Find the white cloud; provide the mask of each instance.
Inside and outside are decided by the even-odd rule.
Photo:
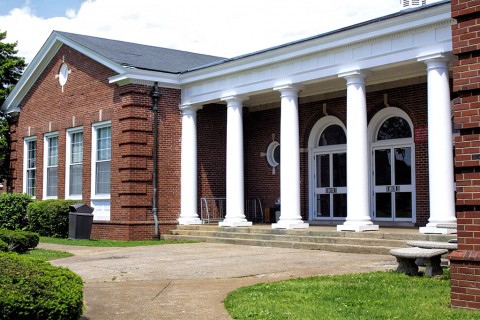
[[[114,0],[88,0],[82,4],[79,10],[67,10],[65,17],[59,17],[47,19],[38,18],[27,8],[12,10],[8,16],[0,16],[0,29],[7,31],[7,41],[18,41],[19,55],[30,61],[54,29],[58,30],[146,44],[221,56],[230,57],[262,49],[314,35],[385,15],[400,10],[399,0],[371,0],[367,1],[349,0],[326,1],[312,0],[275,0],[244,0],[240,1],[216,0],[191,1],[187,0],[166,1],[150,0],[121,1]]]

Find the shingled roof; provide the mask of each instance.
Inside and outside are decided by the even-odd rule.
[[[100,55],[121,65],[139,69],[156,71],[176,74],[191,69],[196,68],[224,60],[225,58],[183,51],[139,44],[102,38],[71,33],[56,31],[59,34],[95,52]]]

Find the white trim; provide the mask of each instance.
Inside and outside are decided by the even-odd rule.
[[[35,136],[30,136],[32,137],[28,137],[24,138],[23,165],[23,193],[24,193],[28,194],[27,185],[27,168],[28,148],[28,143],[32,141],[38,142],[37,141],[37,137]],[[36,182],[36,167],[37,169],[36,162],[36,158],[35,160],[35,185],[37,185]],[[35,195],[32,195],[33,198],[36,199],[36,186],[35,188]],[[38,147],[38,143],[36,143],[36,151]]]
[[[93,124],[92,123],[92,127],[91,154],[91,187],[91,206],[95,209],[93,213],[94,215],[94,220],[110,220],[111,197],[111,193],[107,194],[96,194],[96,185],[95,187],[96,179],[96,165],[97,143],[97,133],[99,129],[107,127],[111,127],[111,121],[105,121]]]
[[[58,197],[58,163],[59,157],[58,159],[59,143],[58,145],[59,139],[59,135],[58,131],[54,131],[56,132],[52,132],[46,133],[44,134],[43,159],[43,186],[42,199],[57,199]],[[48,167],[48,160],[50,143],[49,139],[54,138],[56,137],[57,139],[57,166],[56,164],[57,170],[57,195],[55,196],[47,196],[47,189],[48,177],[47,173]]]
[[[345,220],[345,218],[324,218],[320,219],[316,217],[315,208],[315,203],[316,199],[315,188],[316,179],[314,178],[315,168],[315,161],[314,157],[320,152],[346,151],[346,145],[337,145],[318,147],[318,142],[324,130],[331,125],[340,125],[346,134],[346,128],[343,122],[339,118],[329,115],[327,115],[318,120],[313,127],[310,133],[308,141],[308,166],[309,196],[309,220]]]
[[[106,121],[92,124],[92,131],[91,160],[91,199],[110,199],[110,194],[96,194],[95,182],[96,180],[96,170],[95,170],[97,147],[97,133],[99,129],[107,127],[111,127],[111,121]]]
[[[71,154],[71,150],[72,152],[71,143],[72,135],[76,133],[83,133],[83,127],[78,127],[74,128],[70,128],[66,130],[66,146],[65,177],[65,199],[80,200],[82,199],[84,186],[82,184],[82,194],[78,195],[70,195],[70,176]],[[84,139],[81,147],[84,149]],[[82,172],[83,170],[83,157],[82,159]]]
[[[277,141],[272,141],[267,148],[266,155],[267,161],[269,165],[273,168],[277,167],[279,164],[280,163],[276,161],[274,155],[275,150],[277,146],[280,146],[280,143]]]
[[[369,188],[371,192],[370,196],[371,217],[376,221],[410,222],[416,222],[416,167],[414,133],[414,125],[410,118],[406,112],[396,107],[386,107],[375,114],[373,118],[370,121],[368,127],[368,134],[370,147],[369,158],[369,169],[370,175]],[[392,147],[411,147],[412,175],[412,181],[411,185],[412,191],[412,218],[410,219],[392,217],[387,219],[383,218],[375,218],[375,204],[374,200],[375,190],[375,184],[373,179],[375,179],[373,159],[373,151],[382,148],[389,148]],[[393,117],[399,117],[405,120],[409,124],[412,136],[409,138],[386,140],[377,141],[378,132],[385,121]]]

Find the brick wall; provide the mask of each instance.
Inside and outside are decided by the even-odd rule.
[[[453,52],[458,56],[458,60],[454,62],[453,75],[453,91],[457,96],[454,108],[454,123],[460,134],[455,140],[455,147],[456,201],[458,250],[450,254],[451,266],[451,303],[453,307],[472,309],[480,309],[480,194],[480,74],[480,38],[478,33],[480,29],[480,1],[451,0],[452,16],[458,22],[452,26]]]
[[[114,75],[113,71],[66,46],[62,46],[59,51],[47,66],[21,104],[22,110],[16,126],[12,126],[12,180],[14,192],[23,192],[23,139],[30,136],[36,136],[37,144],[36,189],[37,199],[41,199],[43,190],[43,161],[44,133],[58,131],[59,152],[58,157],[58,198],[63,199],[65,195],[66,129],[83,126],[83,189],[82,202],[89,204],[91,195],[91,152],[92,124],[102,121],[110,120],[112,124],[111,175],[111,211],[110,222],[94,222],[92,236],[96,238],[127,239],[144,239],[151,238],[154,232],[153,219],[151,212],[152,200],[152,149],[153,143],[152,124],[153,118],[151,107],[150,87],[142,85],[130,85],[120,86],[108,83],[108,78]],[[180,98],[180,90],[161,88],[162,95],[159,101],[159,187],[158,198],[159,220],[163,229],[171,228],[176,224],[180,203],[179,195],[180,191],[180,116],[178,109]],[[64,60],[71,71],[63,91],[56,76]]]

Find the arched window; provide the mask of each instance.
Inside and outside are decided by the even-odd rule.
[[[412,138],[412,134],[410,126],[408,122],[402,117],[395,116],[390,118],[383,122],[383,123],[379,129],[377,136],[377,141],[394,139],[408,138]]]
[[[339,125],[334,124],[329,126],[322,132],[322,133],[319,140],[318,146],[324,146],[337,145],[346,144],[346,137],[344,129]]]

